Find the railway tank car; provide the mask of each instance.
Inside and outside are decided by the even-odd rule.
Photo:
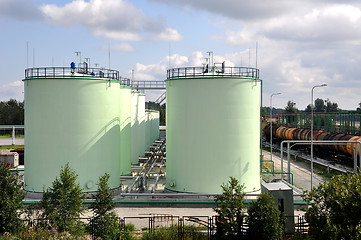
[[[331,151],[337,153],[342,153],[354,157],[354,148],[357,147],[357,155],[361,154],[360,153],[360,145],[355,146],[356,144],[351,141],[361,141],[361,136],[356,136],[340,133],[334,133],[328,132],[321,130],[313,130],[313,140],[323,141],[327,140],[348,141],[348,144],[339,144],[321,145],[317,147],[326,151]],[[282,140],[311,140],[311,130],[308,128],[294,128],[285,126],[277,125],[272,125],[272,133],[273,137]],[[268,140],[270,137],[270,124],[267,124],[263,130],[266,137]]]

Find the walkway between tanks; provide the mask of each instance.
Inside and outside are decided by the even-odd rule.
[[[301,190],[310,190],[311,188],[311,177],[310,167],[311,169],[310,163],[305,162],[301,161],[294,161],[291,157],[290,171],[292,172],[293,176],[294,185],[295,187],[300,189]],[[280,173],[281,169],[281,160],[278,153],[274,153],[272,159],[274,163],[275,171]],[[318,174],[317,173],[314,167],[313,178],[313,186],[317,186],[321,183],[322,183],[325,178],[326,182],[328,179]],[[263,158],[263,160],[270,160],[270,152],[262,150]],[[283,171],[286,172],[287,170],[287,154],[284,155],[283,164]],[[278,176],[275,175],[275,178],[281,178],[281,177],[278,173]]]

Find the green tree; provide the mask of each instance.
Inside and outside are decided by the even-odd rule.
[[[23,125],[24,123],[24,102],[18,102],[18,101],[14,99],[10,99],[9,101],[4,101],[0,102],[0,125]]]
[[[361,101],[359,104],[359,107],[356,108],[357,111],[361,111]]]
[[[285,109],[285,113],[294,114],[292,113],[297,113],[299,112],[297,108],[294,106],[297,104],[292,101],[288,101],[287,104],[286,108]],[[295,124],[297,121],[297,116],[296,116],[290,115],[292,116],[286,116],[286,120],[287,124]]]
[[[257,201],[251,202],[250,206],[247,211],[248,215],[247,219],[248,225],[248,234],[247,234],[250,239],[263,239],[268,240],[280,239],[283,235],[283,220],[285,220],[281,217],[281,213],[276,207],[276,205],[272,197],[268,194],[261,194]]]
[[[69,166],[69,162],[63,167],[61,168],[60,177],[55,179],[51,187],[44,191],[42,200],[39,206],[43,209],[42,218],[48,220],[50,225],[61,232],[68,232],[72,234],[79,234],[82,229],[82,224],[79,219],[84,210],[82,206],[83,200],[85,197],[80,186],[77,182],[77,175]]]
[[[333,176],[330,182],[325,181],[316,188],[313,188],[310,192],[306,192],[306,201],[314,203],[308,209],[306,213],[306,219],[309,223],[310,227],[309,235],[314,239],[361,239],[361,203],[361,175],[357,174],[350,174],[344,175]]]
[[[324,105],[324,100],[323,100],[319,98],[316,99],[314,104],[315,104],[314,112],[325,112],[326,108],[325,103]]]
[[[22,192],[21,178],[17,172],[10,172],[10,166],[6,166],[5,164],[1,164],[0,167],[0,229],[0,234],[7,232],[14,233],[21,229],[22,223],[20,219],[21,210],[23,209],[23,205],[22,201],[26,195]]]
[[[215,212],[218,214],[217,219],[217,230],[216,234],[219,239],[238,239],[242,237],[243,233],[242,228],[244,223],[245,213],[243,200],[245,195],[244,190],[244,186],[239,184],[239,182],[236,178],[230,177],[229,183],[221,185],[222,191],[222,195],[216,196],[215,199],[218,203],[216,208],[214,208]]]
[[[267,108],[266,107],[262,107],[262,117],[265,121],[267,119],[269,114],[268,115]]]
[[[113,202],[113,191],[110,190],[108,183],[109,178],[109,174],[106,174],[100,177],[98,183],[98,188],[97,192],[93,197],[95,200],[91,205],[90,209],[92,210],[94,215],[91,219],[88,227],[90,231],[95,237],[99,237],[103,239],[120,239],[120,224],[117,215],[113,212],[115,205]]]

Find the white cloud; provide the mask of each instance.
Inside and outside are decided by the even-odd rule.
[[[4,17],[23,21],[33,20],[37,20],[41,19],[42,15],[40,11],[33,5],[32,1],[28,0],[0,0],[0,17]]]
[[[1,86],[0,87],[0,94],[1,98],[0,100],[5,101],[7,101],[12,98],[12,99],[16,99],[21,101],[24,99],[24,95],[23,93],[24,89],[23,82],[21,81],[17,81],[13,82],[7,83]]]
[[[166,41],[178,41],[182,40],[182,36],[174,29],[166,25],[163,19],[146,15],[142,10],[137,8],[129,2],[125,0],[92,0],[88,1],[82,0],[75,0],[62,7],[52,4],[47,4],[42,6],[41,9],[48,21],[54,24],[64,26],[70,26],[78,24],[84,25],[94,35],[116,40],[131,41],[137,41],[148,38],[151,36],[159,40]]]
[[[128,43],[122,43],[118,44],[114,44],[110,46],[111,50],[115,51],[126,52],[131,52],[135,51],[132,45]],[[104,49],[108,49],[108,46],[104,46]]]

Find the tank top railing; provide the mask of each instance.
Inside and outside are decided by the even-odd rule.
[[[41,68],[29,68],[25,70],[25,79],[40,78],[56,78],[60,77],[61,78],[65,77],[96,78],[102,78],[106,79],[117,80],[128,83],[124,85],[130,85],[130,79],[122,79],[119,75],[119,71],[115,70],[100,68],[96,68],[78,67],[74,68],[68,67],[43,67]]]
[[[233,67],[209,66],[208,65],[201,67],[193,67],[173,68],[167,70],[167,79],[180,78],[184,78],[205,77],[231,77],[254,78],[259,78],[259,69],[255,68],[245,67]]]

